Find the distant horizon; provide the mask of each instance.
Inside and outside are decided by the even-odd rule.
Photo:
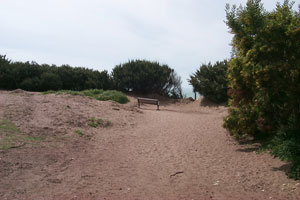
[[[195,96],[195,92],[194,94],[193,89],[191,85],[189,88],[185,87],[182,87],[183,98],[184,97],[188,98],[190,97],[194,98]],[[196,94],[196,99],[200,98],[201,97],[201,93],[200,95],[197,91]]]

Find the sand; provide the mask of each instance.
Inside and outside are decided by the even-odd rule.
[[[0,91],[0,120],[7,119],[13,122],[20,130],[22,135],[40,138],[35,141],[21,143],[7,150],[0,150],[0,199],[39,199],[43,200],[86,199],[104,199],[108,200],[129,199],[147,200],[152,199],[195,199],[243,200],[266,199],[300,199],[300,188],[299,181],[288,179],[285,172],[290,166],[267,153],[257,153],[257,144],[240,144],[230,137],[226,130],[222,127],[223,119],[228,113],[226,107],[205,104],[200,100],[193,102],[187,100],[175,103],[169,102],[163,102],[160,111],[156,111],[156,105],[143,105],[138,110],[136,99],[130,96],[131,103],[124,105],[112,102],[101,102],[86,97],[50,94],[46,95],[18,90],[12,92]],[[95,128],[88,125],[91,117],[102,120],[106,122]],[[79,130],[81,134],[74,133]]]

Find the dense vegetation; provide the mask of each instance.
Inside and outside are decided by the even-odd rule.
[[[227,81],[226,76],[227,66],[227,62],[225,59],[224,61],[218,62],[212,65],[211,63],[201,65],[199,69],[194,73],[190,76],[189,82],[193,87],[194,92],[198,92],[206,98],[213,102],[218,103],[226,102],[228,98],[227,97]]]
[[[241,137],[245,135],[250,135],[256,138],[263,138],[274,155],[286,160],[290,160],[292,164],[289,176],[300,179],[300,65],[300,14],[292,9],[292,2],[285,0],[282,5],[278,4],[275,10],[270,12],[264,10],[260,0],[248,0],[246,7],[227,6],[227,24],[234,36],[232,43],[233,47],[234,56],[228,64],[228,68],[229,94],[231,95],[229,115],[225,120],[224,126],[229,130],[231,134],[237,137]]]
[[[52,90],[44,92],[44,94],[48,94],[52,93],[59,94],[69,94],[74,95],[87,96],[101,101],[105,101],[110,100],[115,101],[122,104],[129,102],[129,100],[127,96],[121,92],[114,90],[105,90],[107,91],[96,89],[92,89],[88,90],[78,91],[64,90],[54,91]]]
[[[180,77],[176,74],[174,70],[170,68],[166,65],[161,65],[157,62],[151,62],[143,60],[133,60],[124,64],[118,65],[113,69],[112,76],[116,89],[127,92],[131,91],[132,92],[140,94],[154,93],[159,94],[165,96],[170,96],[173,98],[182,98],[181,81]]]
[[[174,98],[182,98],[181,80],[174,70],[165,65],[161,65],[156,62],[151,62],[143,60],[137,60],[116,66],[113,70],[112,75],[108,74],[105,70],[101,72],[94,70],[81,67],[72,67],[68,65],[57,66],[45,64],[41,65],[34,62],[12,62],[5,57],[0,55],[0,89],[11,90],[19,88],[30,91],[65,90],[81,91],[91,89],[104,89],[102,90],[112,89],[141,94],[145,94],[154,93]]]
[[[74,68],[68,65],[64,65],[59,67],[54,65],[48,65],[46,64],[40,65],[34,62],[12,62],[7,59],[6,56],[0,56],[0,89],[10,90],[19,88],[30,91],[35,91],[58,90],[62,89],[67,90],[80,90],[97,88],[100,89],[110,89],[111,85],[111,81],[109,75],[107,71],[103,71],[101,72],[85,68],[79,67]]]

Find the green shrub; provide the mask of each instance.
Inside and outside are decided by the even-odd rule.
[[[255,121],[257,113],[252,110],[251,105],[244,105],[244,106],[239,108],[239,109],[232,107],[229,110],[230,115],[228,117],[224,119],[224,127],[231,131],[229,133],[237,138],[243,137],[244,135],[248,135],[255,136],[257,132],[256,124]],[[240,128],[243,127],[243,129]]]
[[[106,101],[111,100],[119,103],[122,104],[128,103],[129,101],[128,97],[123,93],[118,91],[112,90],[107,90],[107,91],[95,89],[90,89],[92,90],[74,91],[66,90],[54,91],[52,90],[48,91],[42,93],[45,94],[51,94],[49,93],[64,94],[77,95],[86,96],[102,101]]]
[[[180,77],[176,74],[174,70],[170,68],[166,65],[161,65],[157,62],[153,62],[142,60],[133,60],[124,64],[118,65],[113,69],[112,76],[114,83],[115,88],[122,91],[128,92],[132,92],[140,94],[148,94],[154,93],[166,96],[170,96],[176,98],[182,98],[181,81]]]
[[[268,12],[264,10],[260,0],[248,0],[247,5],[245,7],[227,6],[227,24],[234,35],[232,43],[234,56],[228,64],[227,76],[229,89],[228,93],[231,98],[229,102],[230,107],[229,116],[225,119],[224,126],[234,135],[240,137],[244,135],[252,135],[258,139],[261,135],[270,135],[268,143],[275,143],[269,146],[274,154],[279,157],[292,162],[292,166],[290,174],[295,178],[300,178],[299,173],[299,167],[300,153],[293,150],[299,147],[300,141],[295,138],[300,137],[300,92],[300,27],[300,14],[292,10],[292,3],[287,0],[281,5],[279,3],[274,11]]]
[[[296,179],[300,177],[300,139],[299,135],[300,133],[300,129],[296,130],[291,130],[284,128],[280,130],[279,130],[278,134],[273,138],[269,146],[270,150],[271,150],[271,154],[283,160],[287,161],[291,161],[291,168],[288,174],[291,178],[295,178]]]
[[[193,91],[198,92],[205,97],[211,101],[218,103],[226,102],[228,98],[227,97],[227,81],[226,76],[227,66],[227,62],[225,59],[224,61],[218,62],[217,61],[214,65],[210,64],[212,63],[204,64],[193,74],[190,77],[189,83],[193,86]]]
[[[127,96],[121,92],[114,90],[107,90],[109,91],[105,91],[101,94],[100,94],[95,98],[102,101],[112,100],[122,104],[124,104],[128,102],[129,102],[129,100]]]
[[[0,55],[0,89],[11,90],[20,88],[25,90],[32,91],[38,91],[57,90],[61,89],[66,90],[74,90],[78,91],[88,89],[112,89],[112,81],[107,71],[103,71],[101,72],[81,67],[72,67],[68,65],[63,65],[59,67],[54,65],[50,65],[44,64],[40,65],[35,62],[12,62],[5,57]]]
[[[84,96],[96,97],[98,95],[103,94],[104,90],[92,89],[88,90],[85,90],[81,92]]]

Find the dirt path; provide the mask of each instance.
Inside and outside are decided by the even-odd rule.
[[[0,182],[0,199],[150,199],[269,199],[300,199],[300,190],[298,182],[288,179],[284,172],[288,166],[266,153],[257,154],[253,145],[238,145],[226,132],[222,127],[222,120],[227,114],[226,108],[220,107],[201,107],[198,102],[187,104],[173,104],[162,106],[160,111],[156,111],[154,106],[143,106],[141,110],[135,109],[135,103],[125,106],[121,106],[107,102],[98,102],[84,98],[48,96],[28,96],[27,102],[34,105],[24,111],[29,119],[36,121],[37,116],[40,119],[37,124],[27,120],[32,126],[26,128],[26,123],[20,121],[20,112],[17,118],[10,109],[6,109],[6,113],[10,112],[10,119],[26,132],[43,124],[47,124],[47,130],[58,129],[66,136],[74,134],[74,129],[67,131],[77,123],[73,121],[70,126],[65,124],[70,118],[68,112],[62,112],[62,108],[70,104],[72,108],[72,117],[81,121],[77,128],[81,128],[85,134],[89,135],[88,139],[81,137],[72,137],[62,141],[58,140],[49,140],[38,145],[27,145],[19,149],[14,149],[0,152],[0,167],[3,178]],[[85,125],[88,120],[89,116],[99,117],[104,116],[112,121],[112,127],[94,129]],[[1,101],[4,97],[14,99],[15,105],[26,97],[18,95],[11,96],[1,93],[0,98],[0,108],[4,109],[5,105]],[[52,115],[44,115],[40,112],[43,107],[45,113],[52,111]],[[42,104],[47,99],[48,108]],[[54,116],[59,112],[61,119]]]

